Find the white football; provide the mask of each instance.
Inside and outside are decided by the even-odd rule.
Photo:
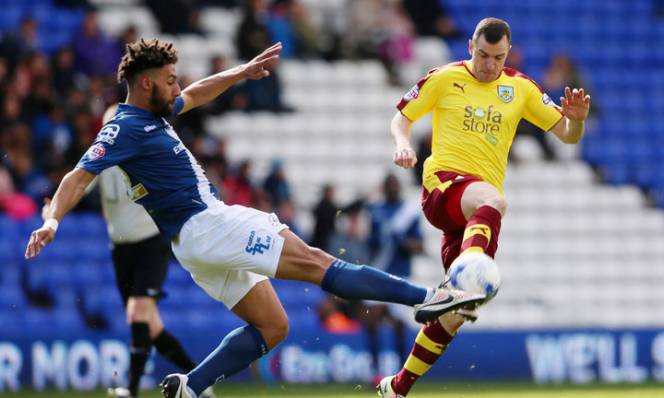
[[[494,259],[483,253],[474,252],[461,255],[453,262],[448,272],[451,285],[455,288],[466,291],[485,294],[487,302],[496,295],[501,285],[501,278],[498,266]]]

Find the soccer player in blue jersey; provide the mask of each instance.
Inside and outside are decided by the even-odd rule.
[[[197,162],[181,141],[166,119],[209,102],[231,86],[244,79],[259,79],[269,75],[269,70],[278,60],[282,48],[279,42],[247,63],[197,81],[181,91],[177,81],[176,69],[177,53],[171,43],[140,40],[129,45],[118,69],[118,79],[128,83],[128,96],[111,121],[103,126],[94,142],[75,168],[65,176],[54,196],[43,226],[32,232],[25,253],[26,258],[37,256],[43,247],[54,239],[60,219],[80,200],[87,185],[104,169],[118,164],[128,179],[132,199],[146,208],[163,235],[170,239],[174,254],[196,283],[212,297],[223,303],[248,324],[227,334],[216,349],[188,374],[171,374],[162,381],[162,392],[166,398],[195,398],[209,386],[238,372],[282,341],[288,333],[287,316],[267,277],[305,281],[319,285],[326,291],[346,299],[368,299],[414,306],[416,319],[426,321],[463,306],[474,305],[483,300],[485,296],[446,288],[429,289],[413,285],[402,279],[369,267],[349,264],[304,243],[273,215],[241,206],[229,206],[215,198],[215,191]]]

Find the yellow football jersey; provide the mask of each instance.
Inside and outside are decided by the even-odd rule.
[[[496,187],[501,193],[506,170],[508,153],[519,121],[524,118],[547,132],[563,117],[560,109],[537,84],[527,76],[513,69],[505,68],[497,80],[487,83],[479,82],[472,74],[472,65],[470,61],[460,61],[431,71],[406,94],[397,106],[401,113],[410,120],[415,121],[428,113],[432,112],[432,154],[424,163],[423,179],[425,188],[430,191],[440,184],[434,173],[441,171],[449,171],[477,176]]]

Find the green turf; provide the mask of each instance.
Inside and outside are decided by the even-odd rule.
[[[540,398],[664,398],[664,384],[628,385],[559,386],[536,386],[524,384],[486,384],[478,383],[466,384],[458,383],[446,385],[442,384],[431,384],[421,383],[411,393],[408,398],[515,398]],[[284,398],[289,397],[330,398],[355,397],[376,397],[374,389],[366,385],[312,385],[308,386],[292,385],[257,386],[253,383],[243,384],[230,384],[230,383],[216,389],[219,398],[272,397]],[[22,398],[68,397],[75,398],[104,398],[105,394],[101,391],[93,392],[58,392],[54,391],[40,392],[25,391],[20,393],[0,393],[2,396]],[[151,391],[140,394],[142,398],[157,398],[162,396],[157,392]]]

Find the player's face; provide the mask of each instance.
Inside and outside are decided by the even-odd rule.
[[[158,117],[167,117],[172,113],[176,97],[180,95],[181,90],[177,81],[177,76],[174,64],[169,64],[157,69],[152,77],[152,90],[150,96],[150,102],[151,112]]]
[[[502,71],[511,46],[508,41],[507,36],[503,36],[499,42],[492,44],[487,42],[485,36],[481,35],[477,40],[469,40],[469,50],[473,66],[473,73],[480,82],[490,82],[497,79]]]

